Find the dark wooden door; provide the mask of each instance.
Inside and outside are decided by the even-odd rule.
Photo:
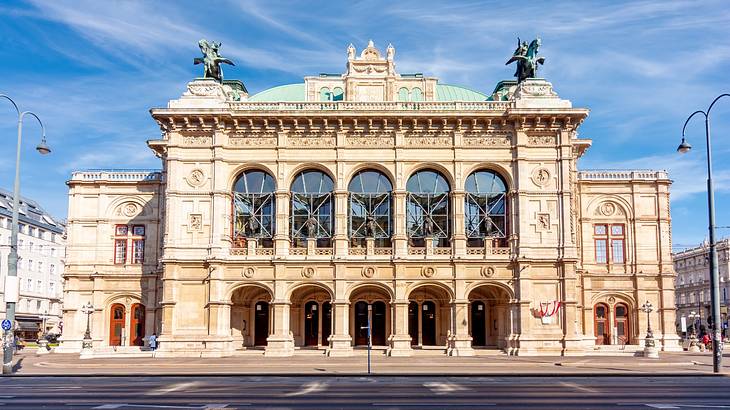
[[[471,326],[472,346],[486,346],[486,315],[484,302],[480,301],[474,301],[471,305]]]
[[[372,314],[372,341],[373,345],[382,346],[386,345],[386,304],[380,300],[373,303]]]
[[[419,317],[418,312],[418,303],[413,301],[409,303],[408,312],[408,320],[409,334],[411,337],[411,345],[419,345],[418,328],[418,321]]]
[[[622,304],[617,304],[615,307],[615,316],[617,336],[618,342],[621,344],[630,344],[630,330],[628,316],[628,309],[626,305]]]
[[[318,335],[319,317],[318,304],[314,301],[306,302],[305,309],[305,313],[304,330],[305,334],[304,341],[305,346],[318,346]]]
[[[328,340],[331,334],[332,328],[332,310],[330,302],[324,302],[322,305],[322,344],[329,344]]]
[[[269,302],[261,301],[256,303],[255,307],[254,328],[254,346],[266,346],[269,333]]]
[[[133,304],[131,311],[131,318],[130,329],[131,327],[130,344],[132,346],[143,346],[144,344],[143,339],[145,335],[145,310],[143,305],[139,304]]]
[[[122,337],[124,329],[125,321],[125,309],[123,305],[119,304],[115,304],[111,306],[110,319],[110,346],[122,346]]]
[[[367,302],[363,301],[360,301],[355,304],[355,319],[354,323],[355,327],[355,346],[366,346],[368,343],[367,335],[368,317]]]
[[[434,302],[430,301],[427,301],[422,303],[422,344],[425,346],[431,346],[436,345],[436,306]]]
[[[610,344],[609,322],[607,319],[609,311],[607,306],[603,304],[597,304],[594,308],[594,319],[595,329],[596,345],[606,345]]]

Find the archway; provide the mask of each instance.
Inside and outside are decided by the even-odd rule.
[[[386,290],[380,287],[371,285],[367,285],[355,289],[350,296],[351,310],[351,316],[350,321],[351,325],[350,334],[353,335],[353,344],[356,346],[367,346],[368,342],[367,335],[368,320],[371,320],[372,332],[372,346],[385,346],[390,335],[390,296]]]
[[[265,346],[269,335],[270,323],[270,302],[272,298],[270,292],[263,287],[256,285],[245,285],[233,291],[231,298],[231,333],[237,345],[244,347]]]
[[[502,348],[506,346],[506,339],[508,338],[510,330],[509,315],[509,304],[510,296],[506,290],[496,285],[490,284],[483,284],[472,289],[469,293],[468,297],[469,301],[469,329],[472,340],[472,347],[483,347]]]
[[[296,289],[291,293],[290,320],[291,331],[294,337],[295,346],[314,347],[326,346],[329,342],[328,340],[332,330],[331,309],[331,297],[329,292],[324,288],[320,286],[312,284],[307,284]]]
[[[411,344],[418,347],[429,346],[445,346],[450,327],[451,311],[451,296],[445,289],[439,286],[429,284],[416,287],[409,293],[409,307],[408,311],[409,329],[409,333],[411,337]]]

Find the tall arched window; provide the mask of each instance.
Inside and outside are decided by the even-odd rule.
[[[320,90],[320,101],[331,101],[332,99],[332,95],[329,88],[327,87],[322,87]]]
[[[257,239],[261,247],[273,247],[273,241],[275,210],[275,182],[272,176],[265,172],[257,170],[249,170],[243,172],[234,183],[233,196],[233,234],[234,246],[244,246],[247,239]]]
[[[333,232],[333,203],[332,192],[334,187],[333,180],[326,174],[317,170],[307,170],[298,174],[293,183],[291,189],[291,235],[294,247],[305,247],[307,238],[317,239],[317,247],[332,247],[331,239]]]
[[[431,170],[423,170],[417,172],[410,177],[407,183],[407,212],[406,219],[409,240],[412,246],[425,246],[425,238],[433,238],[435,246],[450,246],[449,189],[448,181],[439,172]]]
[[[409,92],[407,88],[403,87],[401,87],[398,92],[398,101],[407,102],[409,99]]]
[[[468,246],[484,246],[485,240],[493,240],[495,246],[507,246],[507,191],[506,184],[500,175],[490,170],[480,170],[468,175],[465,185],[465,225]]]
[[[382,172],[371,170],[364,170],[357,173],[351,181],[348,188],[349,194],[349,234],[353,245],[365,246],[365,238],[374,238],[376,247],[390,247],[391,225],[391,197],[392,185],[386,176]]]
[[[417,102],[422,101],[423,101],[423,94],[421,89],[417,87],[414,87],[411,91],[411,101]]]
[[[335,101],[342,101],[344,98],[344,90],[340,87],[334,87],[332,93],[332,100]]]

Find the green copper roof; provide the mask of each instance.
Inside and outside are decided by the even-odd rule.
[[[443,84],[436,84],[436,101],[485,101],[488,96],[480,92],[459,86]]]
[[[301,102],[305,101],[305,83],[298,83],[279,86],[267,89],[249,97],[249,101],[258,102]],[[487,100],[488,96],[480,92],[459,86],[443,84],[436,84],[436,101],[483,101]]]
[[[297,84],[291,84],[274,87],[260,92],[250,97],[249,96],[249,101],[258,102],[301,102],[305,101],[305,83],[299,83]]]

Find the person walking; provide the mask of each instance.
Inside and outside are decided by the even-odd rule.
[[[149,345],[150,349],[154,352],[156,350],[157,346],[157,338],[156,333],[153,333],[149,338]]]

